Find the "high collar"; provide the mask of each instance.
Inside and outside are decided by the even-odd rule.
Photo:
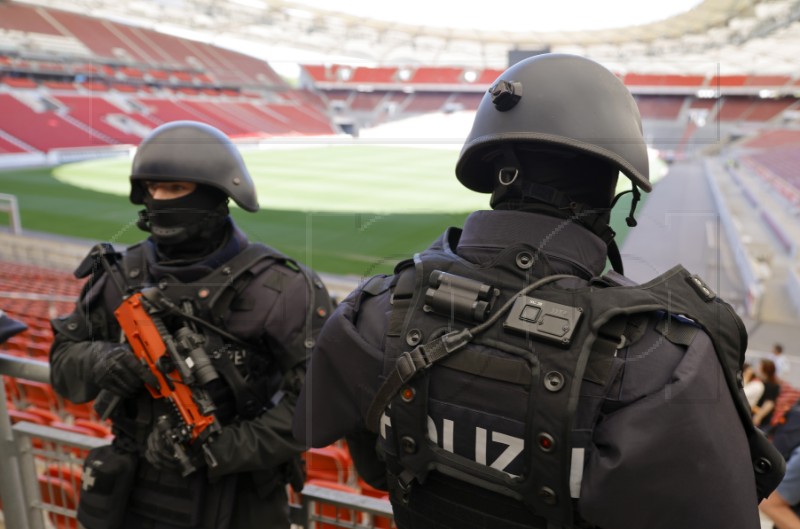
[[[248,244],[248,240],[245,234],[231,220],[229,222],[230,236],[226,238],[225,243],[208,255],[192,262],[182,261],[165,261],[157,251],[157,246],[151,237],[147,241],[149,266],[152,277],[157,280],[165,275],[170,275],[183,282],[191,282],[200,279],[225,263],[242,251]]]
[[[582,269],[592,276],[600,275],[606,267],[607,247],[600,238],[585,228],[567,219],[561,219],[536,213],[510,210],[482,210],[473,213],[466,219],[456,252],[466,258],[479,260],[491,258],[492,254],[514,244],[526,244],[539,249],[549,256]]]

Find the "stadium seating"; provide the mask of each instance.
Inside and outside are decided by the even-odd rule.
[[[23,410],[14,409],[9,407],[8,412],[9,418],[12,424],[15,424],[19,422],[24,421],[36,424],[43,425],[47,425],[48,421],[42,417],[34,413]]]
[[[104,134],[119,143],[139,144],[142,137],[127,133],[109,123],[109,116],[116,115],[124,115],[128,119],[136,121],[132,114],[112,104],[101,96],[88,97],[77,95],[59,95],[55,98],[64,104],[68,109],[71,115],[93,129]],[[145,127],[142,123],[138,125]]]
[[[377,92],[359,92],[355,92],[355,96],[350,103],[350,109],[353,111],[365,111],[370,112],[376,110],[377,106],[387,97],[387,92],[383,91]]]
[[[743,86],[747,83],[748,75],[714,75],[709,81],[708,86],[713,87],[738,87]]]
[[[302,134],[313,135],[329,135],[334,133],[332,126],[326,117],[319,112],[307,107],[299,107],[292,105],[272,104],[267,107],[268,111],[273,111],[288,120],[292,129]]]
[[[60,477],[48,475],[39,475],[37,478],[42,501],[46,505],[52,506],[73,511],[77,509],[79,494],[79,490],[68,481]],[[54,512],[50,512],[50,518],[56,529],[77,529],[78,523],[75,518]]]
[[[37,112],[11,95],[2,93],[0,97],[0,108],[4,108],[4,113],[7,118],[3,120],[3,129],[14,137],[39,150],[46,151],[56,147],[74,147],[94,145],[109,145],[107,141],[70,122],[62,115],[51,110]]]
[[[753,105],[754,100],[749,98],[733,98],[727,97],[723,99],[720,109],[717,114],[718,118],[722,121],[733,121],[743,119]]]
[[[311,448],[303,454],[306,465],[308,479],[317,479],[345,484],[349,484],[353,483],[354,473],[352,460],[347,450],[343,448],[335,446],[329,446],[321,448]]]
[[[686,100],[685,96],[638,96],[636,99],[643,119],[668,120],[676,120]]]
[[[397,77],[398,67],[380,67],[372,68],[358,67],[354,69],[351,79],[351,81],[355,83],[374,84],[388,84],[397,82]]]
[[[779,99],[763,99],[755,103],[744,119],[755,122],[767,122],[780,115],[783,111],[796,104],[797,100],[793,98],[783,98]]]
[[[50,35],[59,35],[60,31],[41,15],[38,10],[21,4],[4,2],[0,4],[0,18],[3,28],[23,32],[27,32],[40,33]]]
[[[0,154],[19,153],[28,152],[27,149],[13,143],[2,137],[0,137]]]
[[[442,110],[446,102],[450,96],[450,93],[430,92],[417,92],[410,97],[408,102],[406,102],[402,110],[406,113],[422,113],[433,112]]]
[[[748,148],[774,148],[788,146],[792,146],[796,147],[800,146],[800,130],[795,130],[776,129],[772,130],[767,130],[744,142],[743,145]]]
[[[412,84],[458,84],[462,82],[463,68],[443,67],[419,67],[414,72],[409,81]]]
[[[670,87],[699,87],[703,85],[705,81],[705,76],[697,75],[675,75],[649,74],[629,73],[624,76],[623,81],[627,86]]]
[[[340,522],[360,523],[363,519],[363,513],[358,513],[351,509],[343,509],[331,504],[322,503],[315,506],[315,514],[319,516]],[[338,482],[319,479],[310,479],[305,483],[333,490],[355,494],[359,493],[358,489],[343,484]],[[314,526],[320,529],[335,529],[342,526],[338,524],[335,525],[317,522]]]
[[[487,86],[494,82],[503,72],[503,70],[493,69],[484,69],[480,74],[477,79],[475,83],[480,86]]]
[[[2,77],[2,82],[8,86],[14,88],[30,89],[37,88],[38,84],[34,81],[32,79],[26,78],[7,76]]]
[[[770,87],[774,88],[784,86],[789,83],[792,77],[785,75],[748,75],[744,83],[745,86]]]

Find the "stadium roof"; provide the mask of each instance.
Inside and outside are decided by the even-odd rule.
[[[800,47],[800,0],[703,0],[687,11],[656,21],[622,27],[579,31],[520,31],[448,26],[445,19],[432,22],[420,12],[421,24],[360,16],[332,7],[320,8],[308,4],[327,5],[310,0],[132,0],[124,3],[113,0],[26,0],[31,3],[101,16],[207,41],[267,59],[273,64],[284,62],[348,62],[368,65],[391,64],[459,65],[481,67],[505,67],[508,50],[545,49],[589,56],[619,71],[674,73],[770,73],[797,74],[797,58]],[[514,16],[536,17],[536,2],[505,0],[500,8]],[[486,4],[458,2],[455,9],[465,10],[469,4],[486,10]],[[396,9],[412,9],[397,0]]]

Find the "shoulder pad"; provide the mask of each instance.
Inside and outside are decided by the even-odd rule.
[[[254,242],[250,242],[246,248],[242,252],[247,252],[254,256],[267,257],[272,257],[278,260],[291,261],[286,255],[274,248],[262,243]]]
[[[394,269],[394,273],[396,274],[409,267],[414,265],[414,260],[415,259],[411,258],[399,262],[395,267]]]
[[[91,249],[84,259],[83,259],[74,272],[75,277],[79,279],[86,278],[89,274],[102,272],[105,269],[99,265],[100,258],[104,257],[113,263],[122,255],[116,251],[110,243],[103,242],[95,245]]]
[[[366,281],[361,287],[362,291],[372,296],[376,296],[390,289],[394,280],[395,276],[376,275]]]

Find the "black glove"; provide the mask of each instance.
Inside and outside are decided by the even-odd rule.
[[[163,470],[176,470],[180,468],[180,464],[175,454],[175,448],[162,431],[156,428],[149,435],[147,441],[147,447],[145,453],[145,457],[149,463],[158,469]]]
[[[93,359],[92,372],[94,382],[102,388],[127,399],[132,397],[143,387],[144,379],[148,373],[147,368],[138,361],[127,344],[110,344],[110,348],[98,349]]]

